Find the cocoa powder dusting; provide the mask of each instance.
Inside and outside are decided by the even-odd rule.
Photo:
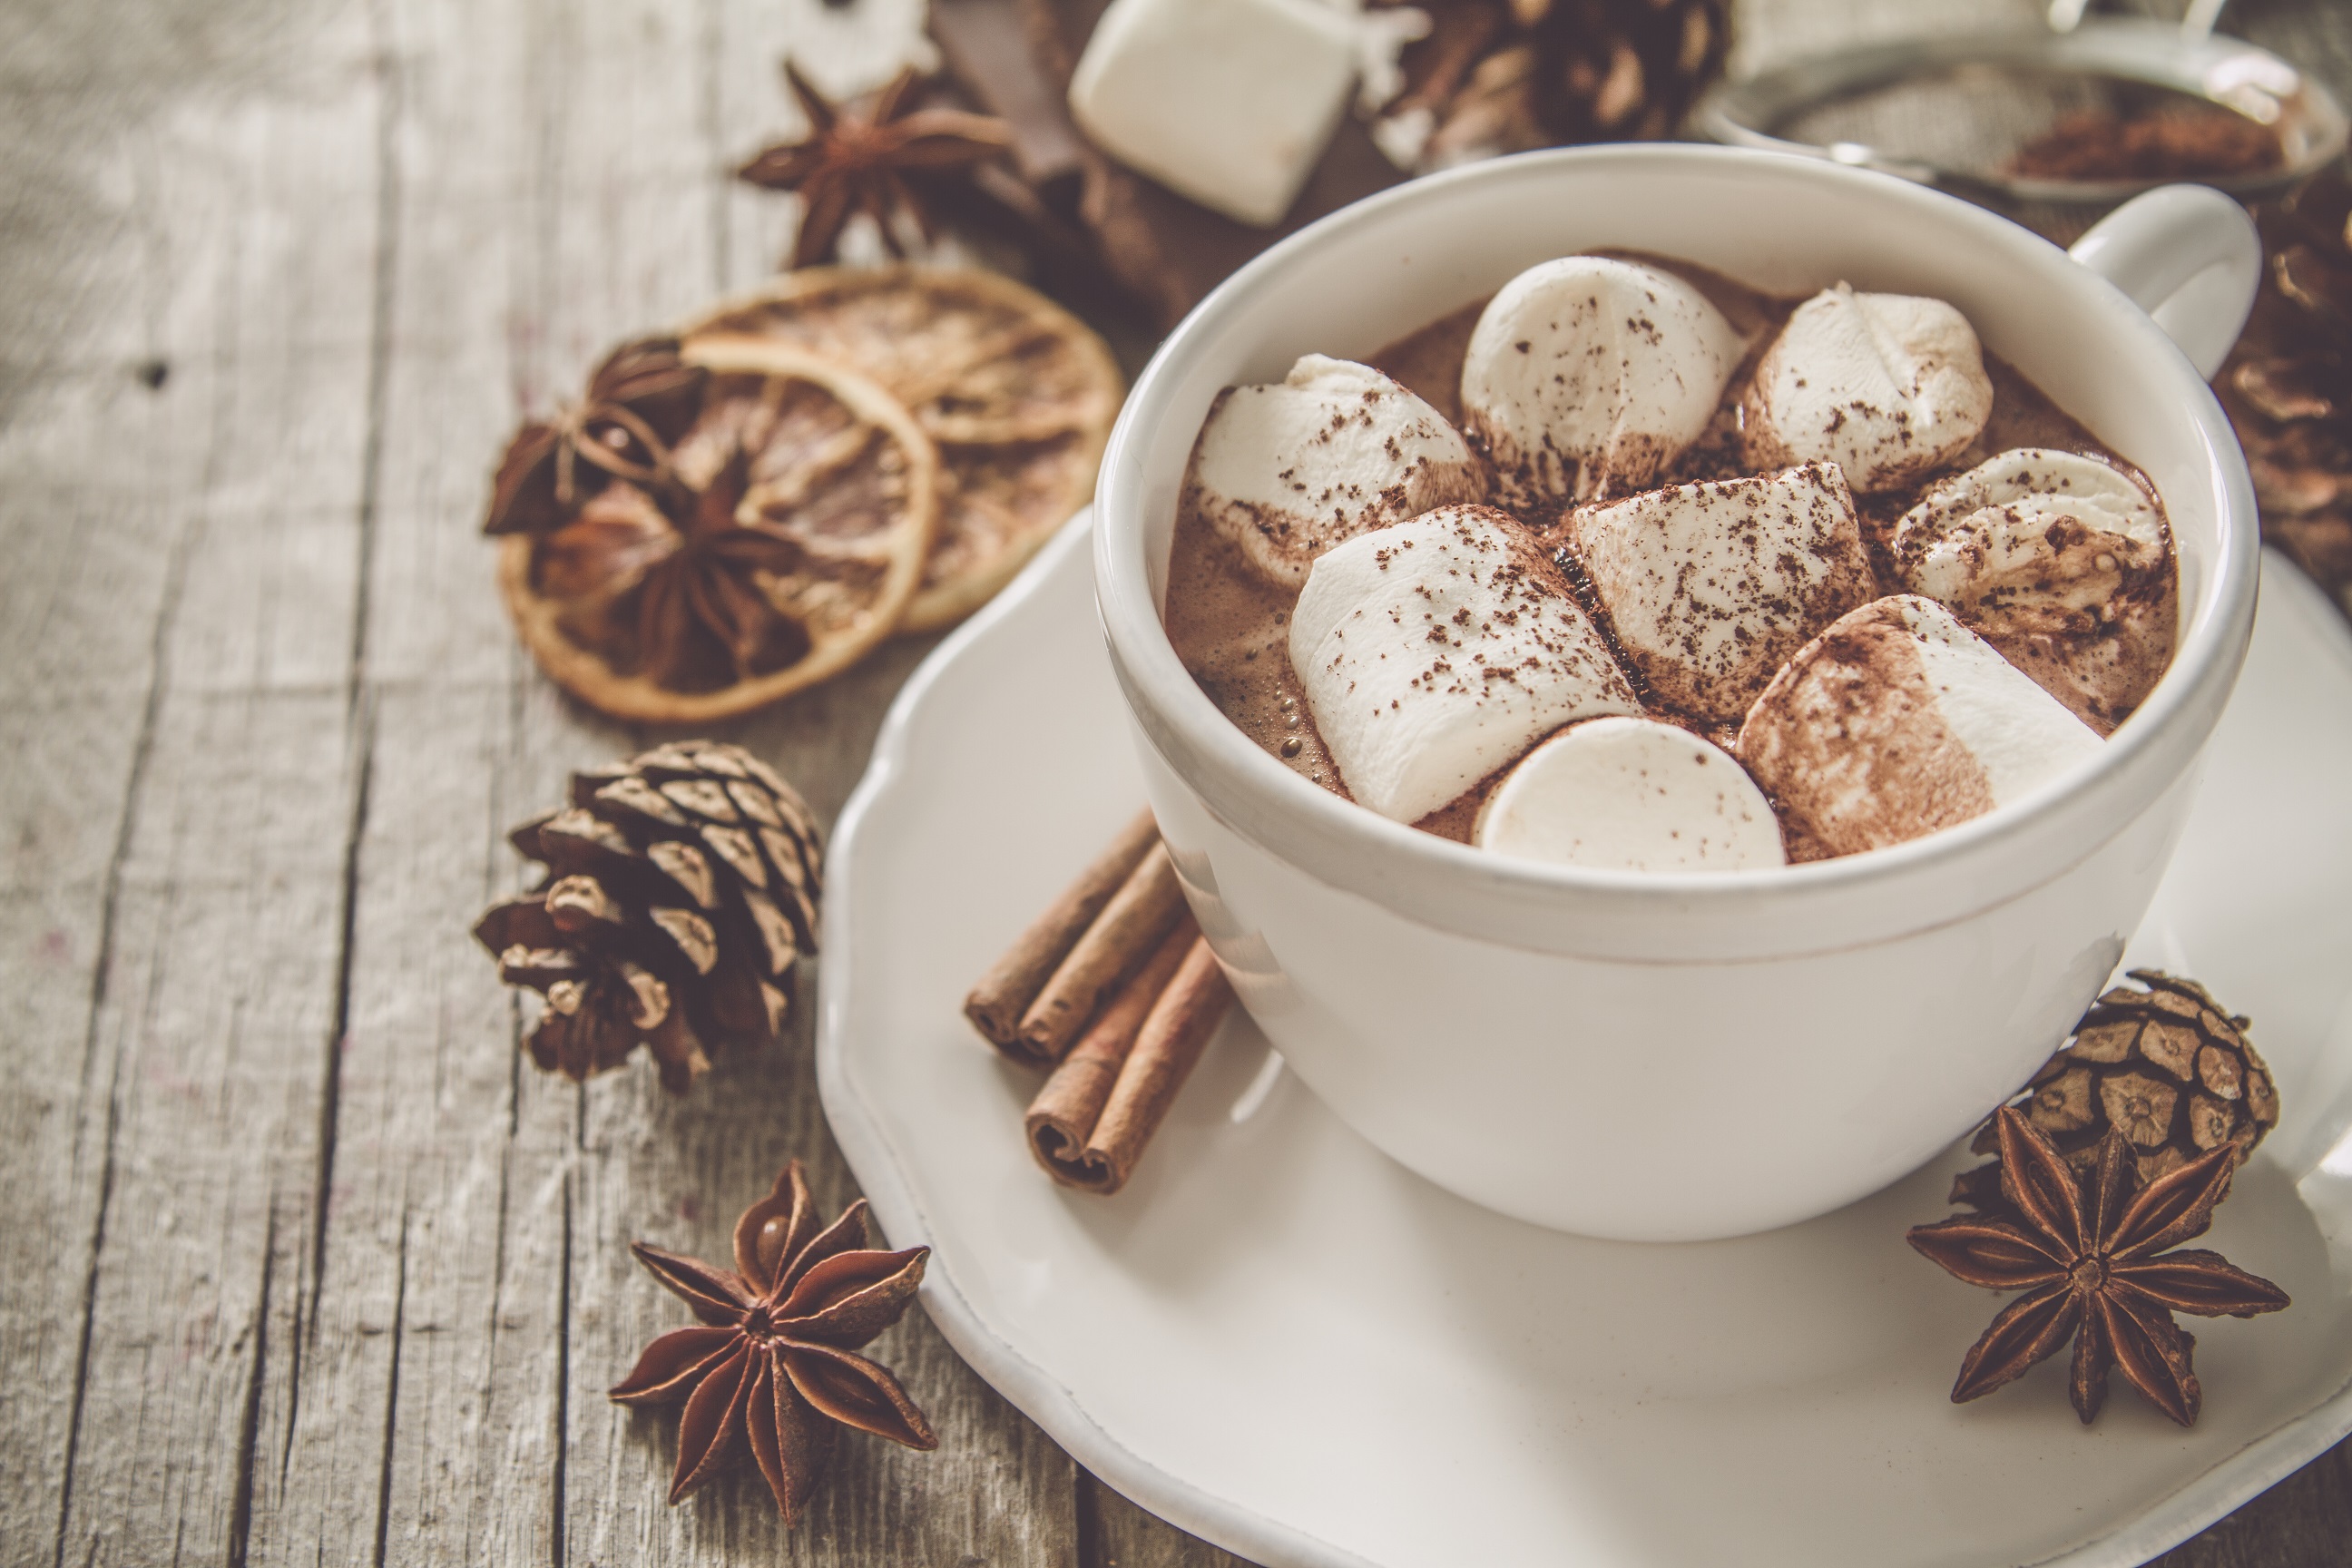
[[[1925,683],[1919,647],[1896,608],[1878,604],[1814,640],[1773,682],[1772,698],[1740,734],[1739,759],[1776,806],[1793,860],[1854,853],[1892,845],[1973,819],[1996,805],[1987,771],[1936,710],[1908,696]],[[1865,744],[1824,744],[1829,735]],[[1808,809],[1791,809],[1800,798]]]
[[[2286,156],[2278,131],[2224,105],[2184,94],[2168,93],[2156,107],[2120,115],[2110,109],[2080,111],[2059,118],[2047,132],[2021,148],[2004,168],[2011,175],[2062,181],[2101,182],[2212,179],[2251,175],[2278,167]]]

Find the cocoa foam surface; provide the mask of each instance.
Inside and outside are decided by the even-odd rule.
[[[1251,740],[1297,773],[1347,799],[1349,793],[1314,724],[1287,655],[1288,621],[1297,593],[1270,584],[1251,571],[1240,553],[1188,508],[1180,511],[1173,535],[1163,622],[1174,650],[1206,695]],[[2155,488],[2135,466],[2096,439],[2014,367],[1987,350],[1983,363],[1995,389],[1992,412],[1979,437],[1944,467],[1902,490],[1853,497],[1878,595],[1906,593],[1891,551],[1895,526],[1934,483],[2012,447],[2044,447],[2093,456],[2128,472],[2154,495]],[[1740,411],[1756,363],[1801,297],[1776,298],[1692,263],[1630,252],[1605,252],[1675,272],[1701,291],[1751,341],[1748,354],[1727,385],[1706,431],[1657,482],[1663,485],[1753,476],[1740,443]],[[1401,383],[1459,426],[1459,377],[1465,352],[1489,295],[1470,301],[1382,347],[1366,362]],[[1441,837],[1467,844],[1478,810],[1516,757],[1472,789],[1413,826]],[[1678,724],[1720,745],[1731,742],[1737,726],[1710,725],[1664,707],[1644,689],[1651,717]],[[1821,848],[1784,831],[1791,861],[1823,858]],[[1559,544],[1558,518],[1520,516],[1549,544]],[[2032,673],[2048,658],[2039,650],[2000,648]],[[2167,666],[2172,651],[2168,637],[2159,650]]]

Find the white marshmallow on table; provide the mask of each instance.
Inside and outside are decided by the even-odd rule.
[[[1298,359],[1283,383],[1230,387],[1220,393],[1196,440],[1185,474],[1186,500],[1269,582],[1294,588],[1303,585],[1314,559],[1346,537],[1407,520],[1437,506],[1482,499],[1485,472],[1459,433],[1434,408],[1388,376],[1360,364],[1310,354]]]
[[[1318,731],[1353,799],[1385,817],[1410,824],[1447,805],[1543,735],[1576,719],[1641,711],[1630,685],[1537,541],[1518,521],[1492,508],[1457,505],[1343,542],[1316,561],[1289,622],[1289,655]]]
[[[1317,163],[1346,110],[1359,66],[1360,21],[1317,0],[1112,0],[1096,26],[1072,76],[1067,100],[1075,121],[1106,153],[1178,193],[1245,224],[1266,226],[1281,222]]]
[[[1540,264],[1514,277],[1487,304],[1470,338],[1462,371],[1461,397],[1465,431],[1493,461],[1507,504],[1530,510],[1643,489],[1704,432],[1746,345],[1728,320],[1692,285],[1661,269],[1606,258],[1576,255]]]
[[[1542,742],[1506,775],[1480,810],[1471,839],[1479,847],[1528,859],[1598,868],[1650,871],[1739,870],[1783,865],[1786,859],[1778,824],[1768,799],[1731,756],[1700,737],[1678,727],[1643,719],[1608,717],[1577,723]]]
[[[1854,490],[1874,493],[1915,481],[1962,451],[1982,431],[1994,398],[1976,334],[1964,315],[1947,302],[1930,298],[1858,292],[1843,282],[1799,306],[1759,363],[1742,405],[1748,458],[1760,468],[1816,460],[1836,461]]]
[[[1887,847],[1972,819],[2063,776],[2097,757],[2104,742],[2093,730],[1932,599],[1907,595],[1881,598],[1840,618],[1794,658],[1757,700],[1739,732],[1733,752],[1777,802],[1793,832],[1831,856]]]
[[[1766,475],[1670,487],[1570,512],[1562,531],[1610,624],[1618,648],[1661,702],[1706,722],[1737,723],[1782,664],[1821,629],[1877,593],[1851,496],[1835,465],[1811,464]]]

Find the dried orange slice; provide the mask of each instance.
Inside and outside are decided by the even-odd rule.
[[[1123,395],[1123,381],[1106,344],[1077,318],[1014,280],[980,270],[899,265],[873,268],[811,268],[782,275],[757,294],[719,306],[681,330],[685,360],[718,369],[733,365],[761,342],[782,341],[868,374],[904,404],[940,450],[940,517],[938,539],[901,629],[919,631],[951,624],[988,600],[1055,530],[1090,499],[1102,450]]]
[[[617,717],[659,723],[701,722],[742,713],[827,679],[853,663],[900,625],[930,555],[940,505],[938,450],[902,404],[871,380],[825,357],[771,338],[747,346],[706,380],[702,408],[690,427],[646,474],[612,480],[558,528],[504,539],[499,585],[523,641],[550,676],[589,704]]]

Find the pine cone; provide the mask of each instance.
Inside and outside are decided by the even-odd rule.
[[[2215,385],[2250,460],[2266,540],[2283,548],[2323,584],[2341,595],[2352,585],[2352,183],[2339,168],[2316,175],[2259,215],[2268,260],[2253,313]]]
[[[1515,10],[1532,15],[1537,59],[1535,112],[1555,142],[1566,144],[1609,140],[1654,140],[1672,135],[1696,98],[1720,70],[1728,46],[1729,26],[1726,0],[1517,0]]]
[[[549,866],[548,877],[532,893],[496,904],[478,920],[473,933],[498,958],[504,981],[540,991],[547,1006],[528,1044],[538,1066],[580,1079],[621,1065],[641,1042],[651,1050],[666,1089],[683,1093],[709,1066],[709,1052],[729,1045],[762,1046],[776,1038],[791,1012],[795,957],[815,951],[821,846],[816,825],[798,794],[771,768],[734,745],[697,740],[661,746],[625,762],[573,775],[571,806],[522,825],[509,837],[520,852]]]
[[[2240,1165],[2278,1119],[2279,1102],[2270,1073],[2246,1036],[2248,1019],[2228,1015],[2201,985],[2154,971],[2135,970],[2129,975],[2147,989],[2116,988],[2105,994],[2079,1023],[2073,1039],[2037,1072],[2017,1105],[2080,1173],[2091,1171],[2098,1142],[2111,1126],[2121,1131],[2132,1147],[2141,1188],[2227,1143],[2235,1146]],[[1951,1201],[1990,1210],[2000,1203],[1998,1162],[1956,1176]],[[1979,1154],[1998,1152],[1996,1130],[1990,1119],[1970,1145]]]
[[[1375,137],[1395,160],[1419,173],[1541,146],[1669,137],[1699,95],[1721,72],[1730,38],[1727,0],[1415,0],[1433,16],[1433,32],[1403,55],[1405,91],[1387,107]]]

